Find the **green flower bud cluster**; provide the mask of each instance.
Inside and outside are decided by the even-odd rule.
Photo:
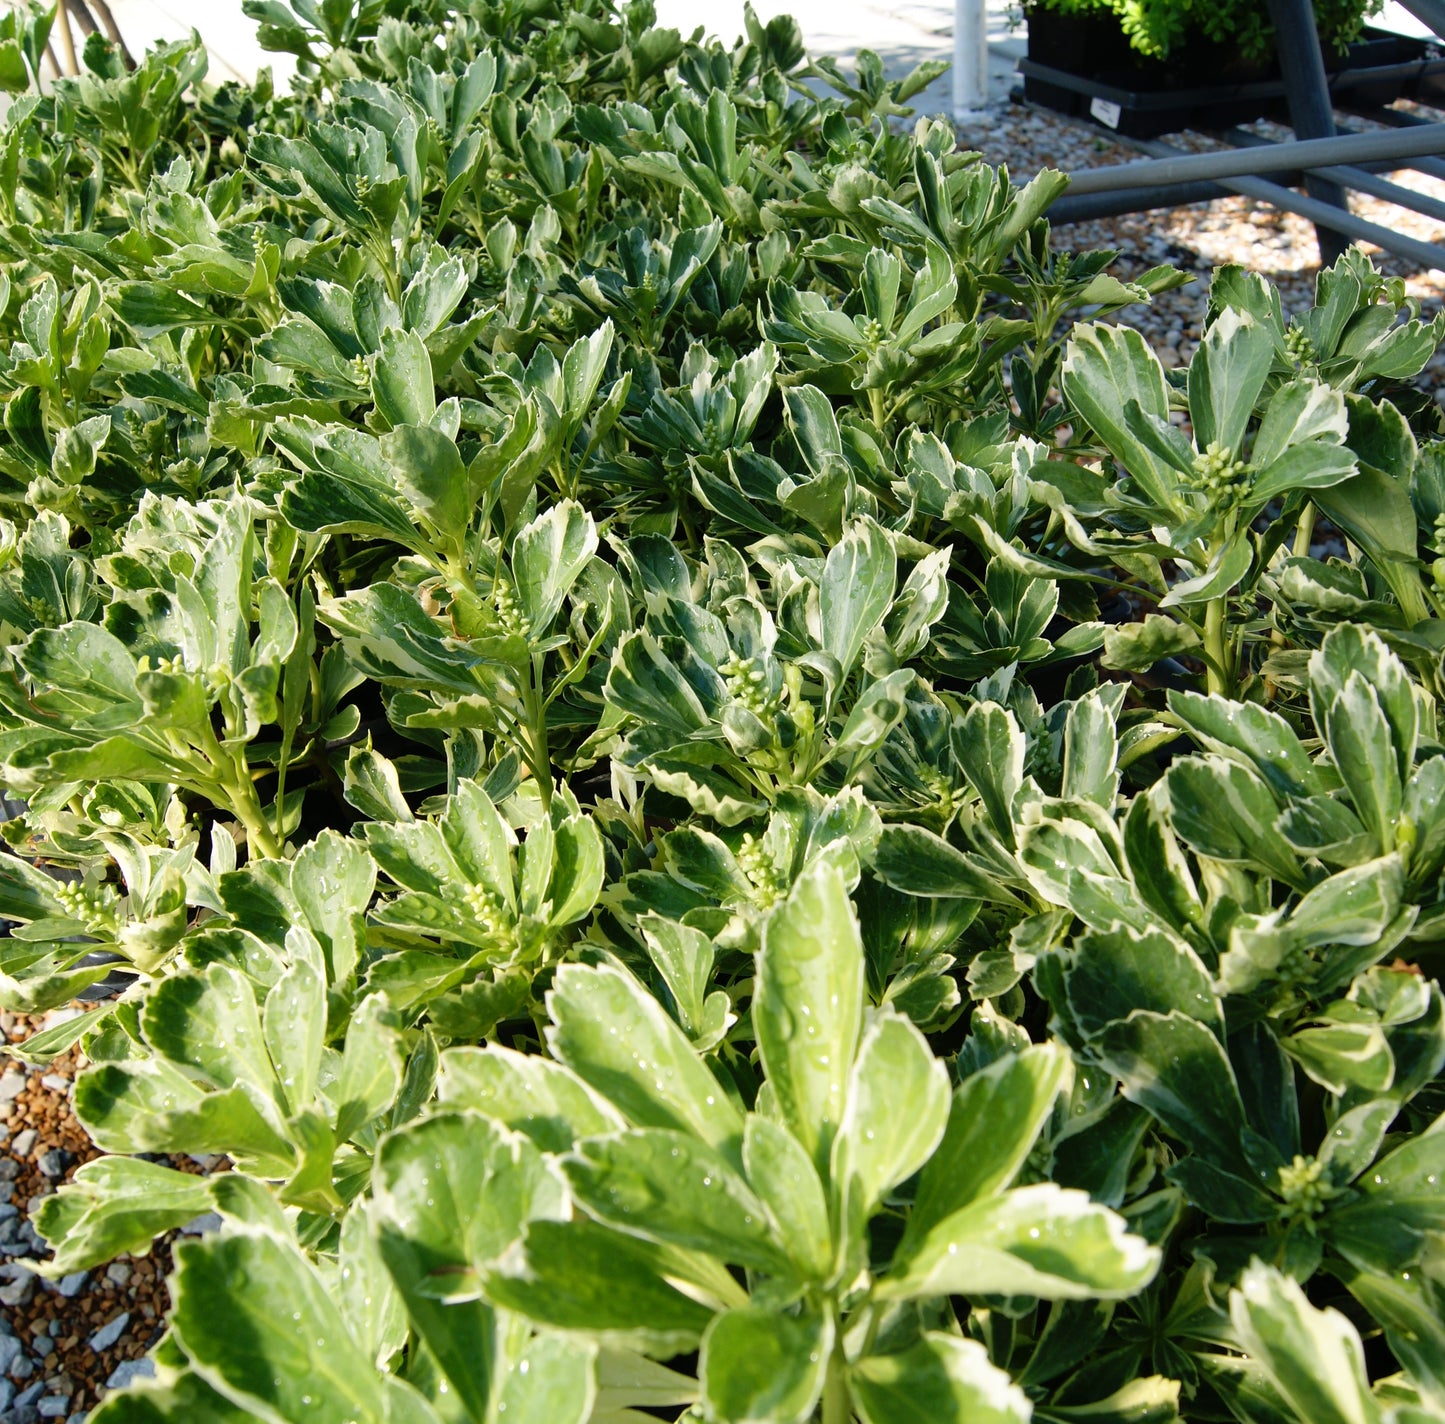
[[[729,695],[747,710],[766,722],[776,716],[781,707],[781,696],[765,692],[767,680],[764,670],[752,659],[742,659],[734,651],[717,669],[724,678]]]
[[[1312,980],[1317,970],[1317,963],[1307,950],[1300,946],[1296,945],[1288,949],[1282,957],[1276,969],[1277,978],[1284,984],[1296,984],[1307,983]]]
[[[499,620],[505,632],[525,638],[531,631],[529,621],[523,613],[510,584],[504,581],[499,581],[496,586],[493,601]]]
[[[459,885],[449,883],[444,892],[455,908],[472,920],[498,947],[515,953],[519,943],[516,925],[507,908],[494,893],[484,887],[476,885]]]
[[[67,918],[82,922],[88,933],[97,937],[109,937],[114,935],[120,927],[119,894],[109,885],[76,882],[58,884],[54,892]]]
[[[1441,513],[1434,520],[1432,550],[1437,556],[1431,565],[1431,573],[1436,587],[1445,591],[1445,513]]]
[[[1248,463],[1233,456],[1230,451],[1218,442],[1212,442],[1203,453],[1195,457],[1194,468],[1197,486],[1217,502],[1228,502],[1238,499],[1247,491],[1252,471]]]
[[[1291,1164],[1278,1169],[1278,1193],[1297,1218],[1308,1220],[1324,1211],[1328,1202],[1339,1194],[1339,1190],[1324,1177],[1325,1165],[1314,1158],[1296,1154]]]
[[[736,860],[753,889],[756,902],[763,910],[769,909],[786,896],[787,888],[761,842],[749,833],[744,835],[742,842],[735,854]]]
[[[957,789],[950,779],[935,767],[924,767],[921,773],[921,780],[932,796],[945,816],[951,817],[956,809]]]
[[[1286,354],[1289,360],[1297,367],[1313,365],[1318,363],[1318,352],[1312,340],[1303,329],[1292,325],[1286,333],[1285,340]]]

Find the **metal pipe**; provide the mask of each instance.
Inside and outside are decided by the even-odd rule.
[[[99,31],[95,20],[86,7],[84,0],[65,0],[69,12],[86,36]]]
[[[976,117],[987,108],[988,92],[987,0],[955,0],[954,39],[954,60],[952,68],[952,105],[954,118],[961,121]]]
[[[1268,0],[1269,13],[1276,29],[1278,54],[1292,128],[1298,140],[1325,139],[1335,136],[1334,116],[1312,0]],[[1312,199],[1348,210],[1348,198],[1343,186],[1326,178],[1306,176],[1306,191]],[[1337,230],[1316,231],[1322,265],[1329,265],[1338,259],[1347,245]]]
[[[1365,241],[1401,256],[1425,269],[1445,272],[1445,249],[1407,237],[1341,209],[1260,178],[1237,175],[1221,179],[1220,187],[1254,198],[1283,211],[1289,211],[1354,241]],[[1157,141],[1128,138],[1121,135],[1119,140],[1155,157],[1177,156],[1179,151]],[[1170,206],[1158,185],[1149,190],[1150,207]],[[1227,154],[1182,156],[1180,162],[1195,157],[1223,157]],[[1306,145],[1279,144],[1274,149],[1301,148]],[[1055,203],[1049,210],[1050,221],[1054,221]],[[1155,165],[1138,164],[1126,167],[1142,168]],[[1245,156],[1236,151],[1231,154],[1237,159]],[[1259,157],[1273,157],[1277,154],[1258,154]],[[1134,210],[1140,210],[1136,200]]]
[[[1329,165],[1316,170],[1321,176],[1334,180],[1350,190],[1357,191],[1441,222],[1445,222],[1445,202],[1354,167]]]
[[[1207,180],[1216,181],[1266,172],[1301,170],[1330,163],[1413,158],[1421,155],[1445,153],[1445,122],[1399,131],[1364,133],[1275,144],[1267,151],[1223,150],[1198,154],[1186,154],[1166,146],[1160,146],[1171,156],[1152,161],[1088,169],[1072,176],[1070,195]]]
[[[1433,121],[1408,111],[1373,107],[1354,110],[1359,116],[1399,128],[1419,129],[1430,125]],[[1413,156],[1398,161],[1397,167],[1408,168],[1434,178],[1445,180],[1445,162],[1438,158],[1423,156]],[[1342,125],[1338,127],[1341,134],[1352,135],[1362,132]]]
[[[65,73],[71,76],[78,75],[79,71],[67,6],[62,3],[56,7],[54,18],[54,29],[58,32],[65,63]]]
[[[1180,184],[1166,184],[1120,191],[1104,191],[1077,195],[1069,191],[1054,201],[1047,213],[1049,223],[1056,226],[1160,209],[1186,206],[1215,201],[1232,196],[1231,191],[1215,182],[1196,182]]]
[[[1093,220],[1127,214],[1214,201],[1231,196],[1231,190],[1218,182],[1197,182],[1127,190],[1116,193],[1103,192],[1079,196],[1065,194],[1050,207],[1049,220],[1056,224]],[[1347,187],[1445,223],[1445,202],[1410,190],[1354,168],[1332,166],[1318,171]],[[1281,175],[1281,187],[1299,181],[1303,175]]]
[[[1439,221],[1445,221],[1445,202],[1414,191],[1369,172],[1362,167],[1330,165],[1313,170],[1351,190],[1364,193]],[[1241,128],[1226,131],[1224,137],[1235,147],[1268,147],[1273,141]],[[1282,177],[1278,180],[1296,186]]]

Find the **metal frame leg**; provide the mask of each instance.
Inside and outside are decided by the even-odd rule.
[[[1335,135],[1333,112],[1311,0],[1268,0],[1270,15],[1277,31],[1277,45],[1292,126],[1298,139],[1327,138]],[[1306,179],[1306,191],[1311,198],[1349,211],[1346,191],[1338,182],[1312,175]],[[1316,226],[1322,266],[1334,263],[1349,244],[1339,233]]]

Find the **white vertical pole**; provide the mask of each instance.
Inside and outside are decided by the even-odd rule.
[[[954,57],[952,72],[953,117],[960,121],[978,117],[986,109],[988,96],[987,21],[987,0],[955,0]]]

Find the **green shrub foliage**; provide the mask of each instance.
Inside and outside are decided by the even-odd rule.
[[[900,82],[805,59],[794,24],[753,18],[733,46],[654,27],[649,1],[250,0],[266,44],[300,56],[296,94],[205,85],[198,43],[153,49],[134,73],[92,36],[83,77],[14,97],[1,138],[0,783],[24,805],[0,862],[0,1001],[30,1014],[61,1006],[118,968],[128,986],[19,1048],[31,1062],[83,1045],[74,1109],[103,1152],[39,1211],[56,1275],[96,1266],[210,1210],[221,1229],[180,1244],[156,1378],[107,1399],[95,1423],[625,1424],[629,1421],[1402,1424],[1444,1419],[1445,1010],[1435,978],[1445,926],[1445,750],[1440,739],[1445,463],[1433,404],[1412,385],[1443,335],[1355,250],[1320,277],[1315,308],[1287,320],[1269,284],[1235,267],[1214,274],[1206,335],[1186,371],[1166,369],[1115,312],[1183,280],[1166,268],[1124,284],[1101,254],[1055,253],[1044,215],[1062,176],[1011,185],[933,120],[900,126],[932,66]],[[24,90],[46,22],[13,15],[0,49],[13,89]],[[163,1165],[175,1152],[226,1154],[235,1170],[204,1180]]]

